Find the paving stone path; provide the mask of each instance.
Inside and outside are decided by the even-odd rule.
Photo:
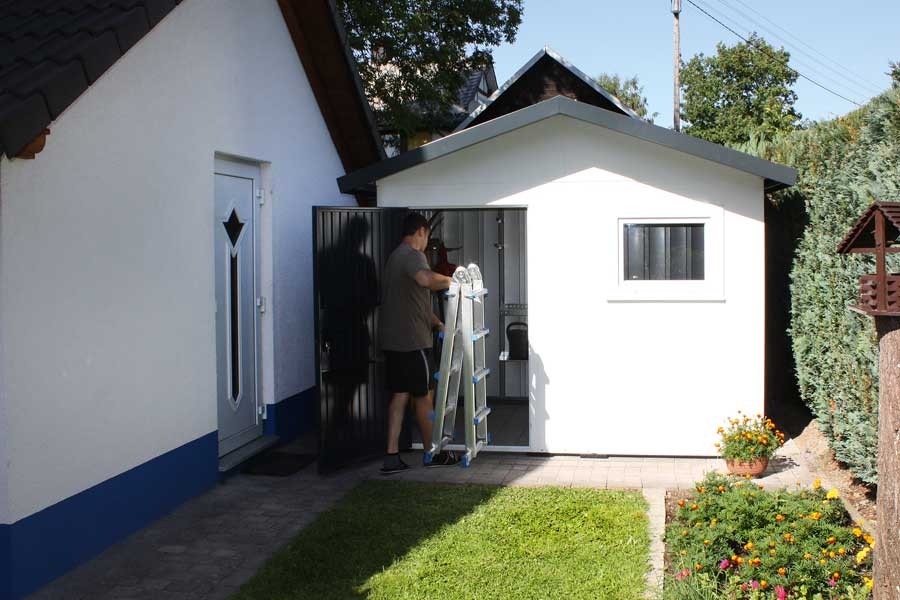
[[[369,464],[328,477],[318,477],[314,465],[288,478],[236,475],[118,544],[32,595],[31,599],[100,600],[214,600],[227,598],[254,574],[265,560],[363,479],[380,478],[377,464]],[[620,489],[642,489],[650,507],[653,565],[648,581],[656,581],[661,573],[665,489],[688,489],[709,470],[724,470],[724,464],[716,459],[538,456],[483,453],[471,468],[428,469],[418,467],[395,477],[404,480],[533,486],[550,485]],[[758,481],[769,488],[810,485],[814,478],[790,442],[772,462],[768,474]],[[415,464],[421,455],[412,455],[406,461]]]

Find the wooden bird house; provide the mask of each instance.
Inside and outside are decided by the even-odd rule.
[[[886,254],[900,251],[900,202],[883,202],[875,201],[861,216],[838,246],[837,251],[842,254],[857,253],[871,253],[875,255],[876,263],[876,274],[861,276],[859,282],[859,303],[853,309],[872,316],[900,316],[900,274],[888,274],[886,263]]]

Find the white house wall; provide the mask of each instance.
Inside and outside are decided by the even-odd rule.
[[[713,455],[717,425],[740,409],[754,414],[763,410],[764,308],[764,262],[763,181],[758,177],[560,115],[387,177],[377,183],[381,206],[440,207],[527,206],[527,220],[531,419],[532,450],[566,453],[696,455]],[[688,219],[706,223],[707,278],[704,282],[654,282],[672,287],[636,290],[620,281],[622,219]]]
[[[271,194],[263,211],[263,242],[274,249],[274,264],[263,264],[263,293],[270,297],[262,347],[265,399],[269,404],[314,386],[310,206],[351,202],[338,194],[334,178],[344,173],[275,0],[188,0],[175,9],[52,124],[47,146],[34,160],[3,160],[0,217],[0,367],[3,377],[0,401],[7,401],[3,438],[8,445],[10,490],[7,519],[10,523],[217,429],[213,256],[213,165],[216,152],[263,161],[263,181]]]

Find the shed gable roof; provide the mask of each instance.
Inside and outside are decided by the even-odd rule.
[[[681,133],[564,97],[558,96],[464,130],[338,178],[339,188],[346,193],[369,189],[374,182],[399,172],[552,117],[562,115],[582,121],[752,174],[764,179],[765,191],[773,191],[796,184],[797,174],[795,169],[759,158]]]
[[[549,47],[545,47],[537,53],[507,81],[492,94],[488,102],[472,111],[466,119],[462,121],[455,131],[462,130],[559,95],[633,118],[641,118],[613,95],[599,85],[591,78]]]
[[[110,67],[179,4],[179,0],[0,0],[0,122],[0,154],[31,157],[43,147],[43,134],[49,125]],[[278,0],[282,13],[343,166],[349,172],[384,158],[383,148],[340,22],[332,0]]]

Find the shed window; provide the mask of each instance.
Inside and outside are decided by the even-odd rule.
[[[624,224],[624,280],[704,280],[704,224],[635,224]]]

